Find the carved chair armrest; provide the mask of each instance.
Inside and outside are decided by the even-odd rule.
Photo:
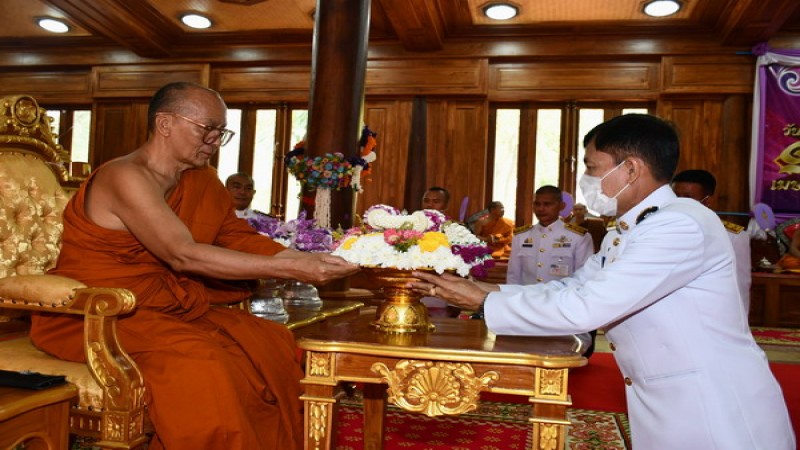
[[[133,428],[141,430],[144,416],[144,383],[141,372],[130,357],[122,348],[116,334],[116,322],[119,316],[132,312],[136,305],[135,296],[129,290],[117,288],[90,288],[75,280],[53,275],[19,275],[0,279],[0,308],[58,313],[79,314],[84,316],[84,347],[89,370],[104,392],[103,405],[104,415],[111,417],[102,433],[105,440],[121,432],[116,428],[123,426],[125,430]]]

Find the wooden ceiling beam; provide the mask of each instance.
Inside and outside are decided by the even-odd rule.
[[[423,52],[441,50],[443,46],[443,25],[436,2],[428,0],[377,0],[402,44],[406,50]]]
[[[796,0],[738,0],[730,3],[729,9],[721,15],[720,34],[723,45],[754,45],[761,42],[766,42],[776,34],[800,9],[800,3]]]
[[[42,0],[44,2],[59,10],[82,27],[97,35],[102,36],[144,57],[167,57],[172,56],[171,46],[182,33],[181,29],[146,2],[123,0]]]

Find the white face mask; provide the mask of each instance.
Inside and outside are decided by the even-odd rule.
[[[614,197],[609,197],[602,192],[602,181],[625,163],[623,161],[602,177],[599,177],[583,174],[579,181],[579,186],[586,201],[587,207],[601,215],[608,216],[612,216],[616,215],[617,209],[617,198],[631,183],[627,183]]]

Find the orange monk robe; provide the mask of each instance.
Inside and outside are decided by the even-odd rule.
[[[296,358],[293,336],[284,326],[250,315],[242,310],[210,306],[246,298],[250,293],[242,289],[223,287],[221,282],[207,283],[200,277],[176,272],[159,260],[127,231],[110,230],[97,226],[86,217],[84,207],[86,188],[91,179],[72,198],[64,213],[63,243],[57,266],[51,273],[74,278],[90,286],[127,288],[135,294],[138,304],[134,312],[118,321],[117,330],[122,346],[136,362],[144,375],[148,413],[156,431],[149,450],[221,450],[302,449],[302,419],[299,381],[303,374]],[[283,251],[284,247],[257,233],[243,220],[236,218],[231,205],[230,196],[212,168],[185,171],[167,202],[191,231],[195,241],[258,254],[270,255]],[[84,362],[82,319],[41,313],[32,318],[31,338],[38,347],[60,358]]]
[[[511,249],[511,243],[513,236],[514,222],[504,217],[496,219],[488,218],[476,233],[479,236],[490,236],[494,237],[493,241],[487,242],[487,245],[491,248],[493,257],[496,258],[509,256]]]

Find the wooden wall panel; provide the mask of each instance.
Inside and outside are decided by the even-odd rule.
[[[596,99],[613,98],[618,100],[633,99],[651,99],[657,97],[659,86],[659,63],[650,62],[544,62],[542,63],[508,63],[494,64],[490,67],[489,78],[489,99],[493,101],[518,101],[522,99]]]
[[[469,197],[468,215],[483,209],[488,199],[484,180],[487,170],[487,147],[488,107],[486,101],[448,100],[429,100],[428,114],[427,145],[428,150],[427,165],[427,185],[443,186],[451,192],[451,200],[446,214],[457,219],[461,202],[464,197]]]
[[[455,60],[428,59],[420,60],[369,61],[366,76],[366,95],[427,95],[431,94],[442,95],[485,95],[487,91],[487,83],[488,63],[487,59]]]
[[[90,161],[93,169],[112,159],[130,153],[147,140],[147,103],[143,102],[136,103],[101,103],[96,105],[93,112],[95,123],[94,130],[91,141],[90,156]]]
[[[753,56],[706,57],[667,56],[663,58],[663,93],[711,93],[715,94],[728,93],[751,93],[753,89],[755,70],[755,60]]]
[[[425,176],[406,173],[409,140],[411,124],[412,100],[397,100],[395,101],[370,101],[365,105],[364,120],[377,135],[377,159],[372,165],[372,173],[365,177],[364,192],[358,196],[355,210],[357,214],[362,214],[365,209],[375,204],[384,203],[401,209],[408,207],[404,202],[404,191],[407,178],[411,176]]]
[[[712,173],[717,180],[717,190],[710,203],[711,208],[718,211],[733,212],[749,212],[748,168],[749,164],[749,118],[750,112],[747,96],[728,96],[716,98],[665,100],[660,104],[660,115],[665,118],[674,122],[680,132],[681,146],[681,159],[677,170],[696,169],[704,169]],[[736,221],[735,217],[724,217]],[[742,221],[746,224],[746,218]]]
[[[29,72],[0,72],[0,95],[7,95],[28,94],[32,96],[41,104],[91,104],[92,100],[91,87],[91,78],[89,70],[82,72],[48,71],[44,70]]]
[[[311,69],[309,65],[293,65],[289,66],[261,67],[236,67],[216,68],[212,70],[212,87],[220,92],[228,102],[284,101],[293,101],[308,102],[311,83]]]
[[[205,64],[156,64],[152,65],[134,65],[100,66],[94,67],[92,72],[93,92],[96,98],[149,98],[162,86],[171,82],[184,81],[197,83],[205,86],[209,85],[209,66]]]

